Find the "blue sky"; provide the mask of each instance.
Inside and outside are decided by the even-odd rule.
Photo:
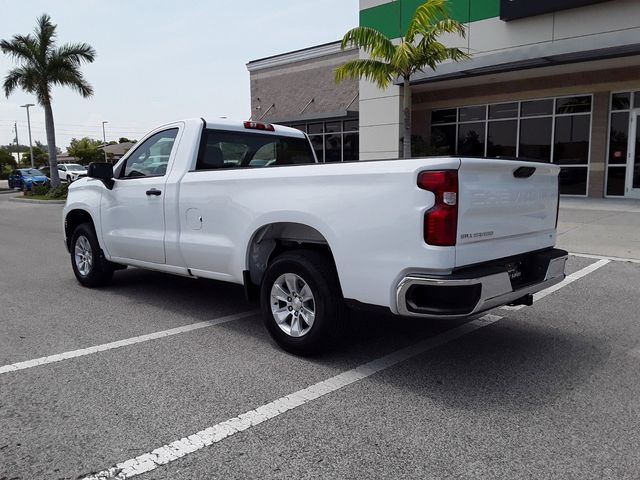
[[[101,122],[107,119],[107,140],[116,140],[122,136],[137,138],[158,124],[180,118],[225,116],[236,119],[246,119],[249,115],[249,77],[245,64],[251,60],[336,40],[358,23],[358,0],[256,0],[218,1],[190,0],[181,2],[160,0],[68,0],[62,1],[0,0],[0,39],[6,39],[17,33],[24,34],[33,31],[36,17],[45,12],[58,24],[59,43],[82,41],[91,44],[97,51],[96,63],[84,67],[85,75],[95,89],[95,96],[85,100],[68,89],[55,88],[53,109],[57,127],[57,144],[64,150],[72,137],[102,138]],[[0,95],[0,144],[4,145],[14,140],[13,122],[17,120],[20,144],[28,143],[25,111],[19,105],[37,102],[30,96],[19,91],[8,97]],[[37,106],[31,109],[32,131],[35,140],[45,141],[43,109]],[[0,77],[2,81],[13,62],[0,53]]]

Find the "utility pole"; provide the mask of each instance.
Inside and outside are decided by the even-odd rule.
[[[33,104],[26,104],[21,106],[22,108],[26,108],[28,124],[29,144],[30,152],[31,168],[35,168],[34,162],[33,149],[32,142],[32,138],[30,122],[30,117],[29,108],[35,105]]]
[[[104,154],[105,162],[108,162],[106,148],[106,143],[105,124],[110,122],[106,121],[103,121],[102,123],[103,135],[103,150]]]
[[[16,150],[18,156],[17,163],[18,167],[20,167],[20,157],[19,146],[18,135],[17,122],[15,122],[14,125],[15,132]]]

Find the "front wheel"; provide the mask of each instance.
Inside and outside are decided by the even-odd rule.
[[[275,341],[285,350],[296,355],[307,356],[317,354],[326,349],[337,335],[344,320],[344,306],[337,275],[329,256],[306,250],[300,250],[280,255],[270,264],[265,274],[261,288],[261,305],[265,326]]]
[[[111,281],[113,274],[113,269],[106,267],[100,255],[101,251],[93,226],[87,222],[76,227],[72,236],[71,245],[71,262],[74,273],[78,281],[84,286],[92,288],[106,285]]]

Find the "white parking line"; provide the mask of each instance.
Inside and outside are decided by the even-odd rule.
[[[639,259],[619,257],[607,256],[598,255],[592,254],[574,253],[570,253],[571,256],[594,259],[603,259],[611,261],[624,262],[640,264],[640,260]]]
[[[569,275],[561,282],[549,288],[534,294],[534,302],[539,300],[582,278],[591,273],[592,273],[611,262],[607,259],[603,259]],[[505,306],[501,308],[505,310],[518,311],[525,307],[523,304],[518,306]]]
[[[3,366],[0,366],[0,374],[8,373],[65,360],[93,354],[122,347],[176,335],[214,326],[255,315],[258,311],[250,311],[237,314],[231,315],[208,321],[200,322],[176,328],[130,338],[95,346],[34,359]]]
[[[194,452],[221,441],[235,434],[260,424],[317,399],[405,361],[411,358],[452,341],[472,332],[497,322],[503,317],[492,315],[486,315],[481,318],[458,327],[347,371],[264,405],[184,438],[175,441],[132,459],[127,460],[100,472],[83,477],[79,480],[105,480],[114,479],[121,480],[149,472]]]

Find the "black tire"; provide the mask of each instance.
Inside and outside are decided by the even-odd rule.
[[[282,254],[274,259],[266,270],[261,287],[261,307],[265,326],[276,343],[286,351],[299,356],[310,356],[318,354],[326,350],[338,336],[344,323],[345,311],[344,303],[337,274],[330,257],[313,251],[305,250],[297,250]],[[315,318],[307,333],[298,337],[291,336],[280,327],[272,312],[271,297],[271,292],[277,280],[284,274],[294,274],[301,278],[309,287],[313,296],[313,305],[315,313]]]
[[[102,257],[101,250],[95,232],[93,225],[89,223],[84,223],[76,227],[72,235],[71,246],[71,262],[74,273],[79,283],[86,287],[93,288],[108,285],[112,279],[114,270],[108,266]],[[80,241],[82,243],[84,238],[90,246],[90,251],[87,256],[91,259],[90,265],[86,271],[81,272],[76,259],[76,247]]]
[[[69,176],[67,176],[67,183],[70,183],[68,184],[72,183],[71,177]]]

